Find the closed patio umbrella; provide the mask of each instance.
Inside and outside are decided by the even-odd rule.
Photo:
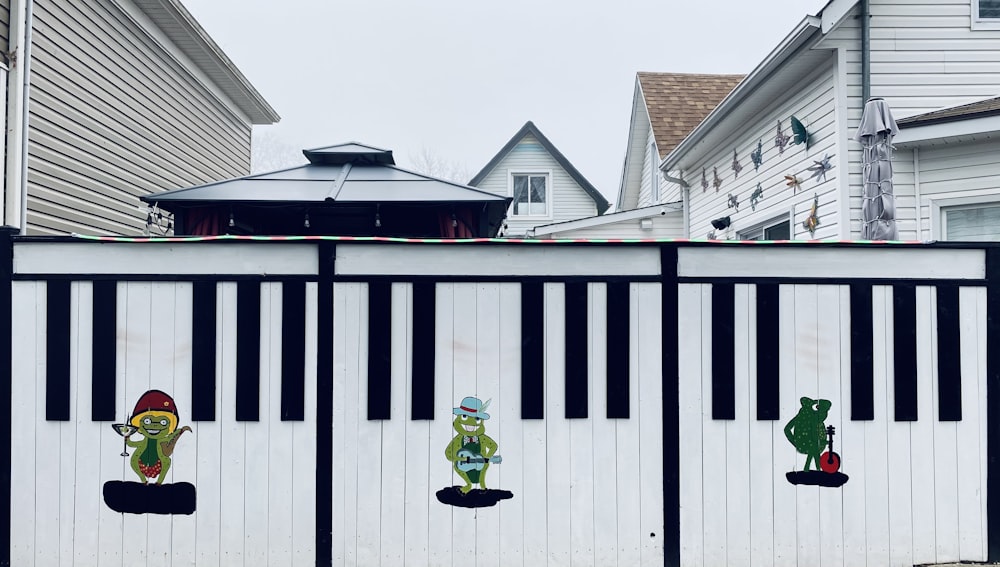
[[[860,125],[854,138],[863,145],[862,174],[863,185],[862,224],[861,238],[867,240],[894,240],[899,238],[895,220],[895,207],[892,182],[892,139],[898,132],[898,128],[887,103],[881,98],[871,98],[865,105]]]

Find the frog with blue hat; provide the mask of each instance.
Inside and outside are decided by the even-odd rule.
[[[455,472],[466,482],[460,489],[463,494],[468,494],[477,483],[483,491],[487,489],[485,482],[485,475],[490,464],[499,464],[502,458],[495,454],[499,445],[485,433],[485,422],[491,416],[485,411],[490,404],[490,400],[484,403],[476,397],[465,397],[457,408],[452,409],[455,416],[453,426],[457,434],[449,444],[445,452],[446,458],[453,463]]]

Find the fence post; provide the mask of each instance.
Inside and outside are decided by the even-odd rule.
[[[0,566],[10,566],[10,532],[11,520],[10,513],[11,491],[11,412],[12,348],[11,343],[13,322],[11,313],[12,303],[13,237],[19,233],[19,229],[3,225],[0,229],[0,415],[0,427],[6,432],[0,435]]]
[[[989,246],[986,250],[987,314],[987,449],[987,530],[988,546],[987,560],[991,563],[1000,561],[1000,467],[1000,417],[996,417],[993,407],[1000,398],[1000,248]]]

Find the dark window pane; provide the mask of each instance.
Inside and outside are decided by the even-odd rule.
[[[980,19],[989,19],[1000,18],[1000,0],[979,0],[979,15]]]
[[[527,214],[528,192],[528,176],[514,176],[513,213],[514,215],[521,214]]]
[[[764,240],[790,240],[790,222],[784,222],[764,229]]]

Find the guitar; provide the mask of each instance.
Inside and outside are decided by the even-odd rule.
[[[498,464],[502,463],[502,457],[498,455],[487,458],[466,449],[460,449],[457,454],[457,458],[455,462],[456,467],[462,472],[466,472],[474,470],[480,471],[484,469],[487,464]]]

